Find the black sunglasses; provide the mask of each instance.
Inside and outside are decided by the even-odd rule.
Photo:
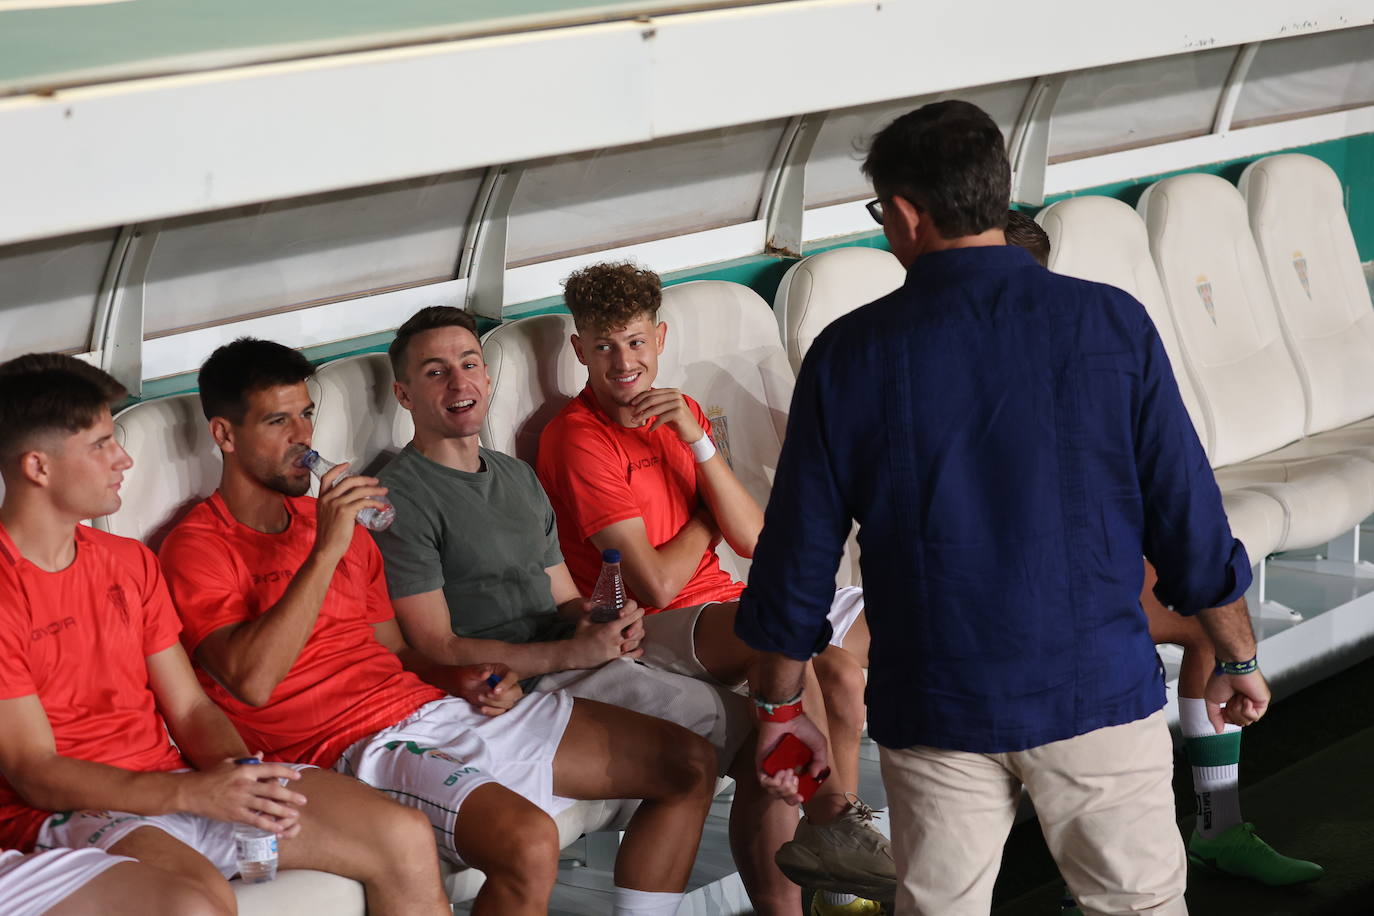
[[[880,225],[884,225],[884,211],[882,199],[874,199],[865,205],[870,216]]]

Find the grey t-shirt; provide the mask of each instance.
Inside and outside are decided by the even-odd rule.
[[[443,589],[455,635],[520,643],[561,639],[572,635],[575,625],[559,616],[545,569],[562,563],[554,512],[531,467],[519,459],[481,448],[482,470],[474,474],[435,463],[408,445],[378,475],[397,511],[392,527],[375,535],[384,559],[388,586],[393,599]]]

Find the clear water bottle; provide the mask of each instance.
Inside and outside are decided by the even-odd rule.
[[[276,834],[247,824],[235,824],[233,832],[237,863],[241,879],[246,885],[269,882],[275,879],[278,866],[278,842]],[[251,765],[262,763],[258,758],[242,758],[234,762],[238,764]]]
[[[620,565],[621,557],[619,551],[611,548],[602,552],[603,565],[590,598],[591,605],[590,618],[594,623],[606,623],[616,620],[625,604],[625,590]]]
[[[386,530],[395,520],[395,507],[383,496],[377,496],[376,500],[386,504],[385,508],[380,510],[371,506],[361,509],[357,515],[357,522],[374,531]],[[311,471],[317,478],[321,478],[338,464],[323,459],[315,450],[309,450],[296,461],[297,465]],[[347,473],[335,480],[336,484],[345,477],[354,475]]]

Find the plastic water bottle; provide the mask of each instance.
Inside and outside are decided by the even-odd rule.
[[[625,593],[620,564],[621,558],[618,550],[608,549],[602,552],[603,565],[594,588],[590,597],[591,607],[589,614],[592,621],[596,623],[606,623],[616,620],[625,604]]]
[[[357,522],[374,531],[386,530],[395,520],[395,508],[385,496],[376,496],[376,500],[386,504],[386,508],[380,510],[370,506],[361,509],[357,515]],[[323,459],[315,450],[309,450],[296,461],[297,465],[308,469],[320,479],[338,464]],[[335,480],[335,484],[346,477],[355,475],[347,473]]]
[[[278,866],[278,842],[276,834],[247,824],[235,824],[233,832],[237,863],[241,879],[246,885],[269,882],[275,879]],[[262,763],[258,758],[241,758],[234,762],[238,764],[253,765]]]

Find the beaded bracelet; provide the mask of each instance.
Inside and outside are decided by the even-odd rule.
[[[1249,661],[1234,662],[1218,661],[1216,668],[1217,672],[1222,674],[1235,676],[1252,674],[1258,670],[1258,663],[1256,657],[1252,657]]]

